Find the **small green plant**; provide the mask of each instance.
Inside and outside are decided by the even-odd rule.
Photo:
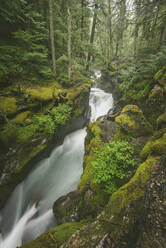
[[[66,122],[70,119],[71,115],[71,111],[72,111],[71,107],[67,104],[59,104],[59,105],[51,110],[50,109],[50,113],[53,118],[55,122],[55,126],[56,124],[57,126],[66,124]]]
[[[33,124],[36,131],[36,134],[44,133],[49,134],[53,134],[55,130],[56,127],[54,122],[50,116],[48,115],[38,115],[38,116],[36,115],[33,119]]]
[[[111,194],[116,191],[118,187],[122,185],[125,180],[131,176],[131,171],[132,171],[135,164],[135,162],[132,157],[134,152],[133,148],[129,145],[129,143],[124,141],[120,142],[119,140],[118,142],[112,141],[114,142],[105,143],[101,148],[94,151],[96,155],[96,160],[92,162],[92,166],[93,166],[95,170],[93,182],[95,184],[102,184],[104,187],[104,191],[109,194]]]

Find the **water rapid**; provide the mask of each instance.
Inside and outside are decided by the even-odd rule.
[[[86,128],[84,128],[71,133],[66,136],[62,145],[54,148],[49,157],[42,160],[34,166],[34,168],[27,178],[23,182],[18,185],[8,200],[5,207],[0,214],[0,248],[15,248],[34,239],[42,233],[52,227],[56,225],[56,221],[53,216],[52,209],[53,202],[63,195],[64,195],[76,189],[78,182],[83,171],[82,167],[84,151],[84,142],[86,134]],[[92,88],[91,90],[89,103],[91,107],[91,123],[99,117],[107,113],[110,108],[112,107],[113,103],[112,95],[105,92],[98,88]]]

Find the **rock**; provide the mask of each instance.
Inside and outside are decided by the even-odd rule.
[[[80,209],[79,207],[82,201],[82,196],[79,191],[75,190],[77,191],[71,192],[65,196],[60,197],[54,204],[53,207],[53,211],[56,218],[58,224],[62,224],[66,222],[74,222],[79,221],[81,216]]]
[[[163,99],[163,88],[161,86],[157,85],[155,85],[153,89],[151,91],[148,97],[148,101],[150,102],[157,103],[161,103],[161,102]]]
[[[128,105],[124,107],[120,115],[115,118],[116,123],[129,134],[133,136],[134,137],[146,136],[152,134],[153,129],[152,128],[151,124],[146,120],[142,112],[137,105]]]

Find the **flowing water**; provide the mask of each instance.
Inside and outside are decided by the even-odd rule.
[[[8,201],[0,216],[0,248],[15,248],[22,245],[22,244],[34,239],[42,233],[52,227],[56,225],[56,221],[52,212],[52,208],[53,202],[62,196],[76,189],[79,180],[83,171],[82,162],[83,164],[84,146],[84,142],[86,134],[86,128],[83,128],[66,136],[62,145],[54,148],[49,157],[42,160],[35,166],[35,168],[23,182],[17,186]],[[92,88],[91,90],[89,103],[91,107],[91,123],[99,117],[107,113],[110,108],[112,107],[113,103],[112,95],[105,92],[98,88]]]

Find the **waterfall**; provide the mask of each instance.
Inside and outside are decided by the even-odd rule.
[[[52,209],[53,202],[62,196],[76,189],[83,170],[84,142],[86,134],[86,128],[84,128],[71,133],[65,137],[63,144],[53,149],[49,157],[42,160],[34,166],[34,168],[29,175],[23,182],[19,184],[11,195],[6,204],[6,205],[0,214],[0,248],[15,248],[34,239],[45,231],[56,225],[56,221],[53,214]],[[113,104],[112,95],[105,92],[98,88],[92,88],[91,90],[89,103],[91,107],[91,122],[95,121],[100,116],[106,114]]]

